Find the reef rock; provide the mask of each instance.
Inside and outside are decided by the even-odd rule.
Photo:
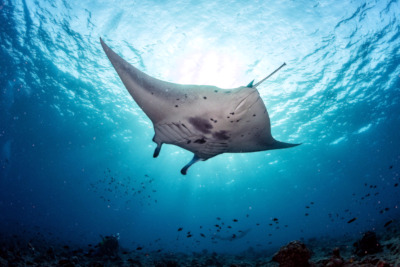
[[[333,251],[333,255],[332,256],[329,260],[329,261],[326,265],[326,267],[342,267],[344,265],[344,261],[340,254],[339,248],[335,248]]]
[[[374,254],[383,250],[379,242],[375,233],[376,232],[369,231],[365,233],[364,233],[362,238],[353,245],[356,249],[355,253],[359,256],[363,256],[369,254]]]
[[[118,237],[119,236],[111,235],[113,236],[108,236],[102,237],[102,241],[98,244],[98,249],[95,255],[101,257],[118,257],[119,244]]]
[[[278,262],[280,267],[310,267],[309,259],[311,258],[311,253],[309,249],[302,242],[298,241],[293,241],[288,244],[280,249],[273,257],[272,260]]]

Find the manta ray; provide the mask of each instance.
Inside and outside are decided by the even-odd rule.
[[[269,115],[257,89],[259,85],[283,67],[285,63],[258,83],[254,84],[254,80],[247,85],[232,89],[222,89],[215,86],[203,85],[181,85],[160,80],[147,75],[130,64],[108,47],[100,37],[100,42],[105,53],[128,91],[134,100],[152,122],[155,133],[153,140],[157,145],[152,157],[156,158],[159,154],[163,144],[170,144],[178,146],[194,153],[193,159],[180,170],[184,176],[191,165],[199,161],[204,161],[223,153],[235,153],[252,152],[293,147],[299,145],[277,141],[272,136]]]

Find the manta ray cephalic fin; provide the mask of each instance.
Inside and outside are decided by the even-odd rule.
[[[157,148],[156,146],[153,156],[153,158],[157,158],[160,152],[162,144],[157,144]]]
[[[181,174],[186,175],[187,173],[187,171],[190,167],[191,166],[195,163],[203,159],[201,159],[201,158],[196,155],[194,155],[194,156],[190,162],[184,166],[181,170]]]

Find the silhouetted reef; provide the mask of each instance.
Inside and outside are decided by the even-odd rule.
[[[274,251],[257,251],[252,248],[238,254],[220,254],[205,250],[188,254],[178,252],[146,251],[139,246],[133,250],[128,250],[120,247],[117,236],[109,236],[101,237],[101,241],[95,245],[90,244],[85,248],[48,242],[32,239],[27,240],[23,237],[15,235],[10,236],[2,235],[0,242],[0,266],[153,266],[162,267],[185,266],[218,266],[241,267],[249,266],[282,267],[346,267],[355,266],[400,267],[400,226],[393,224],[379,232],[368,231],[360,235],[358,239],[344,238],[339,239],[327,238],[314,238],[300,241],[294,240]]]

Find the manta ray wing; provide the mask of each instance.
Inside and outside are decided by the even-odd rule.
[[[124,60],[106,45],[100,37],[101,45],[126,88],[135,101],[153,123],[155,134],[153,140],[157,145],[153,155],[155,158],[159,155],[162,144],[172,144],[183,148],[194,153],[193,159],[180,172],[185,175],[190,166],[200,160],[206,160],[220,154],[228,152],[232,153],[251,152],[292,147],[298,145],[276,141],[271,134],[270,121],[267,110],[256,88],[260,82],[253,86],[253,81],[247,86],[231,89],[223,89],[213,86],[183,85],[162,81],[145,74]]]

